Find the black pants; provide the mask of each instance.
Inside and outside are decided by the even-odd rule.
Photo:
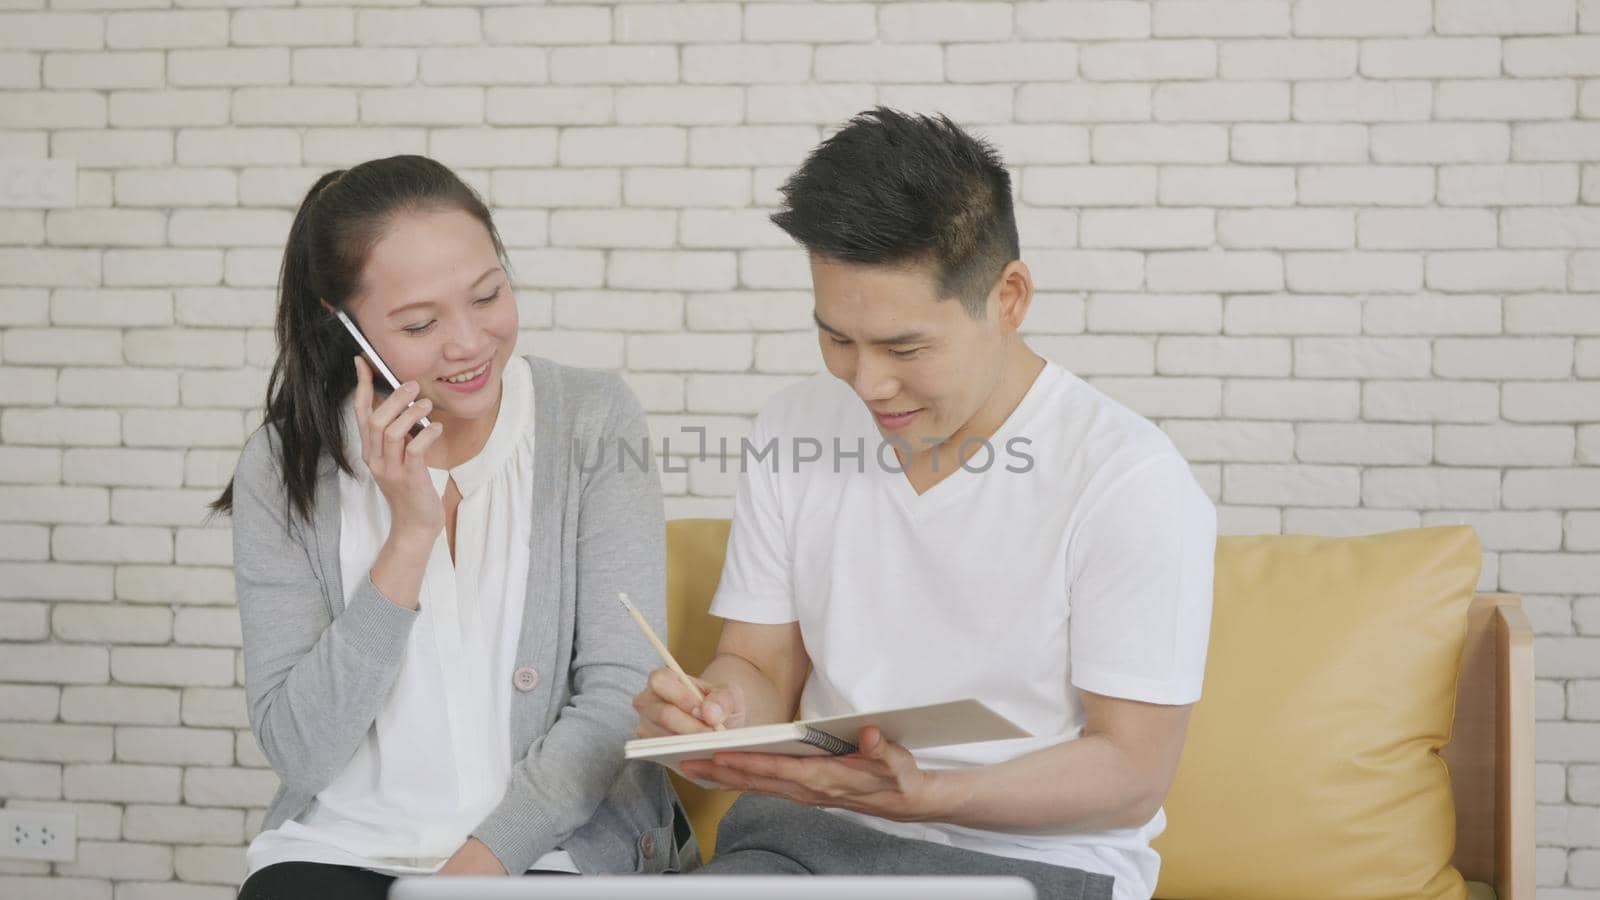
[[[249,876],[239,892],[238,900],[385,900],[395,877],[356,867],[308,862],[286,862],[268,866]],[[532,869],[527,875],[564,875],[573,873]]]

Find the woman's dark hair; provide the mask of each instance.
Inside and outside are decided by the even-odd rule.
[[[268,382],[264,423],[275,428],[288,504],[304,519],[311,515],[320,460],[326,452],[344,472],[352,471],[345,452],[340,406],[356,382],[352,359],[359,349],[327,306],[344,310],[361,289],[361,276],[369,253],[400,213],[451,209],[469,213],[485,227],[502,262],[506,254],[487,207],[474,190],[444,165],[423,156],[404,155],[370,161],[323,175],[311,187],[292,222],[281,266],[276,324],[277,357]],[[219,512],[232,512],[234,487],[232,480],[210,508]]]
[[[819,145],[781,188],[786,204],[771,220],[814,254],[867,264],[931,263],[936,269],[941,297],[957,297],[974,319],[983,317],[988,292],[1008,262],[1021,258],[1009,174],[994,147],[968,134],[944,116],[927,117],[880,107],[856,115],[845,127]]]

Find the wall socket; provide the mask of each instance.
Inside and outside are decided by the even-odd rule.
[[[74,861],[76,856],[76,818],[74,814],[24,810],[0,810],[0,858],[58,861]]]

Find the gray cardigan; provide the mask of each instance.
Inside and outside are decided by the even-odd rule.
[[[644,413],[630,389],[615,375],[570,368],[530,356],[535,400],[534,510],[527,591],[516,665],[538,673],[532,690],[524,673],[512,698],[510,755],[515,764],[503,800],[473,832],[512,873],[520,873],[544,853],[561,846],[583,872],[654,872],[678,868],[678,849],[673,839],[674,793],[660,768],[624,762],[622,748],[636,726],[631,701],[659,661],[615,596],[622,590],[664,634],[664,525],[659,483],[652,461],[620,456],[618,440],[637,448],[647,435]],[[337,471],[330,454],[322,462],[311,521],[288,512],[275,428],[263,427],[246,443],[234,477],[233,542],[249,718],[255,738],[283,783],[263,822],[266,830],[300,814],[345,766],[368,731],[393,684],[416,613],[386,600],[368,578],[346,606],[341,581]]]

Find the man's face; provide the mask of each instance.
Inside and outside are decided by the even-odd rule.
[[[994,295],[989,296],[984,319],[974,320],[956,297],[940,300],[936,274],[931,265],[887,266],[854,263],[812,254],[811,265],[821,352],[828,371],[851,387],[874,415],[879,433],[918,454],[958,436],[988,402],[1002,376],[1005,344]]]

